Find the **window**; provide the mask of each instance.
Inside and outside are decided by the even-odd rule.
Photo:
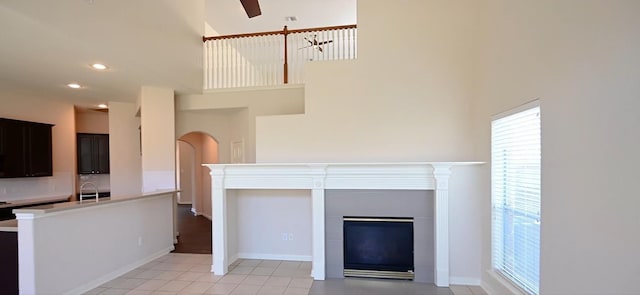
[[[496,116],[492,122],[491,147],[492,199],[492,260],[493,268],[525,292],[531,294],[539,294],[540,213],[541,191],[541,150],[540,111],[538,100],[503,114]]]

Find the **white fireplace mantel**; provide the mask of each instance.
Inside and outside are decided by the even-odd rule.
[[[321,163],[269,164],[202,164],[211,170],[212,186],[212,210],[213,216],[212,237],[213,255],[212,270],[217,276],[226,274],[230,263],[227,251],[227,204],[226,190],[233,189],[311,189],[312,207],[312,277],[317,280],[325,280],[325,189],[385,189],[408,190],[434,190],[435,214],[434,230],[435,252],[435,285],[443,287],[449,286],[449,277],[448,182],[452,166],[482,164],[478,162],[412,162],[410,163]]]

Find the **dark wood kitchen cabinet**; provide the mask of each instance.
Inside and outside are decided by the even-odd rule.
[[[0,270],[0,290],[2,290],[2,294],[12,295],[13,294],[19,294],[18,267],[18,239],[17,232],[5,231],[0,231],[0,249],[3,249],[0,252]]]
[[[107,174],[110,172],[109,165],[109,134],[100,134],[78,133],[77,136],[77,150],[78,174]]]
[[[52,125],[48,124],[31,122],[0,118],[0,178],[37,177],[48,176],[52,176]]]

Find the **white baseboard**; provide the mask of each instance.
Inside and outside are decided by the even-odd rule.
[[[239,259],[240,259],[237,254],[232,256],[231,256],[229,260],[229,265],[233,264],[235,262]]]
[[[475,286],[481,286],[481,279],[472,277],[450,277],[450,285],[456,285]]]
[[[191,202],[185,202],[177,201],[177,204],[182,205],[188,205],[193,203]]]
[[[210,220],[212,220],[212,217],[211,216],[207,214],[202,213],[199,215],[201,215]]]
[[[122,267],[119,269],[110,273],[104,275],[96,279],[86,283],[67,292],[64,294],[83,294],[87,292],[129,272],[154,260],[169,253],[175,249],[173,245],[137,261]]]
[[[275,254],[253,253],[238,253],[236,258],[247,259],[251,259],[274,260],[297,261],[312,261],[312,256],[308,255],[285,255]]]

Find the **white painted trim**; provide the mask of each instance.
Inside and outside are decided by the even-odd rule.
[[[450,276],[450,284],[453,285],[476,286],[481,286],[481,279],[472,277],[456,277],[452,276],[451,278]]]
[[[177,201],[177,204],[182,205],[189,205],[193,203],[189,201],[187,202],[185,202]]]
[[[528,295],[524,293],[493,270],[487,270],[486,272],[488,275],[485,280],[482,281],[481,287],[490,295],[502,295],[506,294],[513,295]]]
[[[64,294],[82,294],[102,285],[103,284],[123,275],[158,258],[163,256],[169,253],[174,250],[174,246],[171,246],[135,262],[121,268],[82,285],[69,291]]]
[[[211,222],[212,220],[212,216],[204,213],[202,213],[198,214],[210,220]]]
[[[230,259],[231,263],[239,258],[242,259],[251,259],[272,260],[296,261],[312,261],[312,257],[308,255],[294,255],[276,254],[254,253],[238,253],[237,258],[235,259]]]
[[[494,121],[514,114],[530,109],[540,106],[540,102],[539,98],[537,98],[533,100],[513,108],[503,112],[496,114],[491,117],[491,120]]]
[[[227,274],[229,263],[227,241],[227,189],[310,189],[312,193],[312,260],[313,264],[312,275],[315,280],[325,280],[325,223],[324,190],[329,189],[383,189],[416,190],[434,190],[435,202],[434,242],[435,246],[435,284],[440,287],[448,287],[450,282],[449,257],[449,217],[448,184],[451,173],[450,168],[454,166],[483,164],[480,162],[413,162],[409,163],[288,163],[266,164],[201,164],[210,169],[212,192],[212,211],[216,217],[213,221],[212,231],[214,272],[217,276]]]

